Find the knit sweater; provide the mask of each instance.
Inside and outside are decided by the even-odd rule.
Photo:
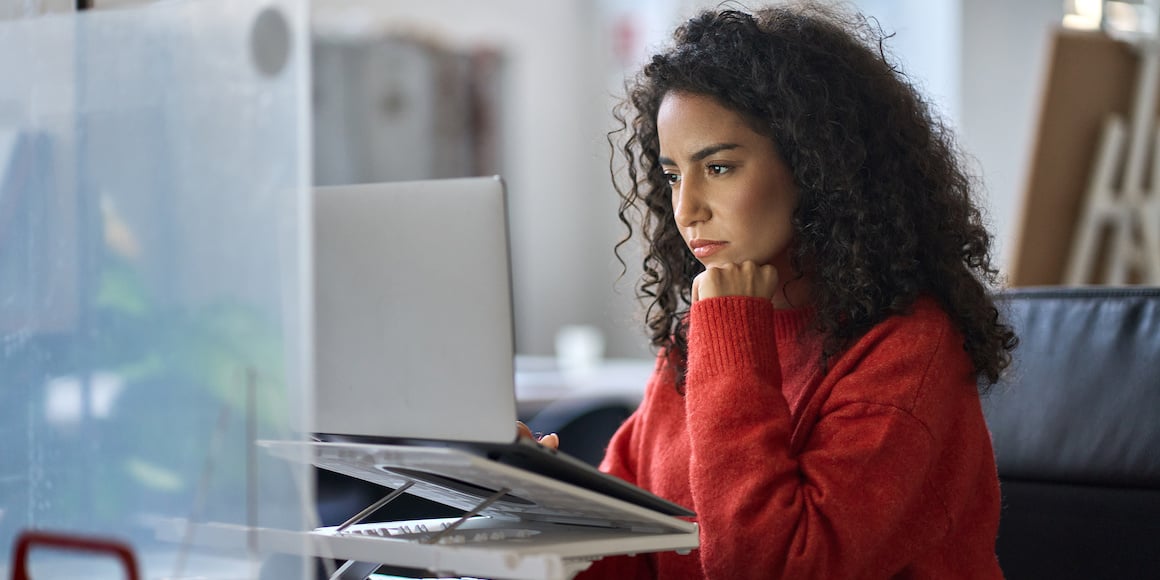
[[[774,310],[768,300],[744,297],[719,297],[699,301],[691,307],[685,397],[675,391],[673,371],[662,353],[641,406],[613,436],[601,469],[694,510],[700,529],[700,548],[685,556],[671,552],[604,558],[579,578],[765,578],[1002,578],[994,550],[1000,507],[998,479],[988,432],[982,414],[973,368],[956,327],[934,300],[921,298],[909,314],[890,317],[873,328],[821,372],[817,334],[807,331],[808,311]]]

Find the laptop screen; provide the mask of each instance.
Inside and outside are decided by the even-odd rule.
[[[498,177],[326,187],[316,188],[314,198],[315,409],[313,431],[320,434],[474,442],[510,442],[515,439],[514,350],[509,249],[504,186]]]

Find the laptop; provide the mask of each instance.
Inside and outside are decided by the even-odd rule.
[[[584,548],[571,556],[592,557],[610,553],[696,548],[697,534],[692,511],[602,472],[577,459],[517,436],[510,256],[504,183],[497,177],[318,187],[314,197],[315,341],[315,385],[314,442],[265,442],[273,454],[300,460],[303,445],[314,465],[412,493],[465,511],[506,522],[524,521],[521,531],[552,539],[554,552],[568,554],[560,539],[585,537]],[[555,526],[555,532],[543,535],[543,526]],[[503,542],[504,534],[489,536]]]
[[[316,406],[314,432],[327,435],[484,443],[511,442],[515,433],[514,338],[504,185],[498,178],[475,178],[315,188],[314,202],[315,358]]]

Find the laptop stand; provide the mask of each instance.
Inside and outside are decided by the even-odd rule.
[[[449,523],[442,521],[438,524],[430,526],[423,522],[401,522],[394,528],[388,527],[387,530],[396,529],[405,534],[427,534],[417,539],[418,543],[427,545],[436,544],[453,537],[454,532],[486,508],[512,491],[504,488],[481,501],[478,505]],[[365,562],[354,560],[348,560],[329,576],[329,580],[364,580],[380,568],[386,562]],[[341,534],[362,521],[367,517],[403,495],[415,482],[409,482],[362,510],[357,514],[333,529],[335,534]],[[355,531],[375,530],[370,533],[383,533],[381,524],[366,527]],[[576,572],[583,570],[579,567]]]
[[[429,572],[441,576],[464,576],[501,579],[568,580],[604,556],[665,551],[687,553],[699,546],[696,524],[564,482],[496,462],[456,448],[293,441],[268,441],[258,443],[275,456],[292,461],[303,462],[395,489],[339,526],[317,528],[307,532],[263,528],[256,530],[258,550],[262,553],[279,552],[347,561],[330,577],[335,580],[363,580],[382,565]],[[402,521],[362,523],[370,515],[405,493],[410,493],[464,511],[460,517]],[[243,546],[256,531],[239,525],[200,524],[196,535],[199,545],[222,547]]]

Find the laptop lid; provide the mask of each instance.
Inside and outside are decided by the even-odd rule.
[[[504,184],[498,177],[488,177],[324,187],[314,189],[315,366],[314,433],[389,438],[472,442],[511,443],[515,438],[514,349],[509,248]]]

